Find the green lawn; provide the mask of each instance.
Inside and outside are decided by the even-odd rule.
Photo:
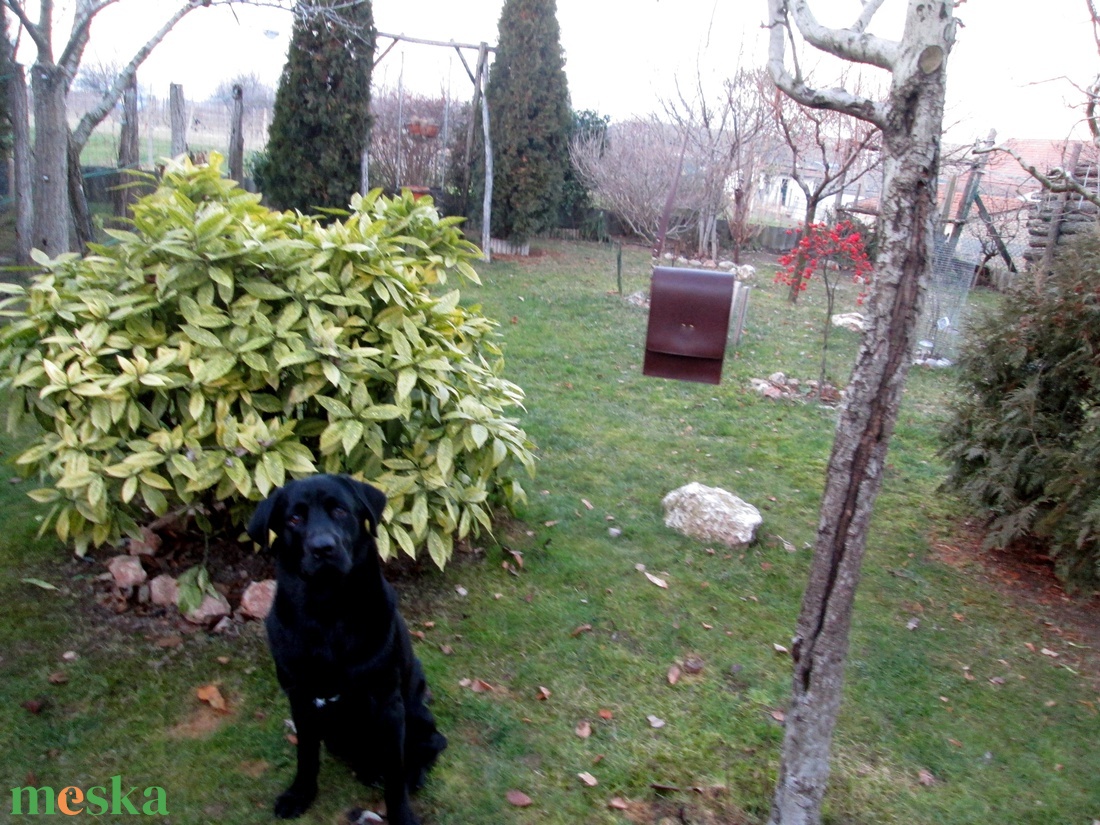
[[[528,391],[524,426],[540,450],[526,509],[441,573],[431,568],[397,581],[435,696],[435,712],[451,743],[416,803],[427,824],[501,823],[764,822],[777,766],[791,662],[774,647],[789,644],[805,578],[836,411],[811,404],[765,401],[748,390],[749,379],[780,371],[804,379],[817,377],[822,312],[817,283],[793,310],[762,269],[739,352],[728,354],[721,386],[660,381],[640,375],[646,312],[618,299],[614,252],[604,245],[542,242],[535,257],[479,266],[484,286],[464,288],[464,299],[501,321],[509,377]],[[935,560],[930,542],[949,539],[961,514],[957,502],[937,491],[943,474],[935,454],[951,373],[913,370],[896,432],[856,609],[845,701],[836,737],[826,818],[829,823],[1016,823],[1088,825],[1100,816],[1100,700],[1095,657],[1058,632],[1042,606],[1009,602],[982,578]],[[163,787],[172,824],[270,822],[270,804],[292,775],[294,754],[282,722],[289,714],[255,623],[227,636],[180,632],[174,624],[111,614],[91,597],[102,564],[72,560],[51,538],[35,539],[37,508],[16,482],[0,488],[0,563],[8,573],[0,581],[0,820],[10,812],[10,787],[108,786],[116,774],[138,803],[145,787]],[[761,508],[765,518],[758,545],[737,553],[681,537],[662,526],[661,496],[690,480],[725,487]],[[381,807],[381,794],[358,786],[340,764],[324,761],[319,802],[300,822],[333,823],[354,804]],[[626,293],[647,287],[649,253],[629,246],[624,255]],[[857,343],[854,333],[835,331],[830,373],[843,384]],[[217,717],[196,700],[197,687],[217,682],[231,712]],[[667,672],[692,657],[703,669],[670,685]],[[516,808],[505,799],[511,789],[526,793],[534,804]],[[511,550],[523,554],[518,575],[502,567]],[[640,564],[669,583],[659,589],[636,568]],[[466,680],[482,680],[494,689],[474,692]],[[845,292],[837,311],[852,309],[852,290]],[[627,801],[627,812],[608,808],[613,797]],[[26,580],[37,578],[61,588],[48,591]]]

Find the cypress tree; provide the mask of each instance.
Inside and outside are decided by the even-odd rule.
[[[563,197],[563,189],[569,163],[568,140],[573,122],[554,0],[505,0],[500,18],[496,56],[490,70],[487,92],[494,160],[494,180],[492,229],[495,236],[521,242],[531,235],[555,225]]]
[[[320,207],[345,208],[360,185],[361,154],[367,143],[370,125],[370,81],[375,42],[371,0],[350,4],[345,0],[299,0],[287,60],[278,85],[266,155],[257,172],[266,197],[274,207],[306,211]]]

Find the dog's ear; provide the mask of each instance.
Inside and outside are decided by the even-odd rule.
[[[370,531],[372,535],[376,535],[376,529],[381,520],[381,517],[387,501],[385,494],[380,490],[369,484],[344,476],[344,480],[352,490],[366,517],[370,522]]]
[[[247,532],[251,539],[264,550],[270,549],[269,535],[272,529],[278,530],[282,517],[285,499],[284,489],[280,487],[274,489],[267,498],[259,503],[247,527]]]

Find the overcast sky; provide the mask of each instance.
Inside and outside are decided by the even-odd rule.
[[[677,83],[690,89],[701,78],[705,88],[715,89],[741,65],[762,64],[767,0],[558,0],[557,7],[572,102],[575,109],[593,109],[616,120],[661,111],[660,100],[675,95]],[[965,144],[995,128],[999,138],[1050,137],[1085,136],[1081,126],[1081,96],[1070,81],[1085,85],[1100,71],[1100,60],[1083,0],[968,0],[955,12],[962,23],[948,65],[948,139]],[[169,82],[180,82],[191,99],[205,99],[219,83],[242,73],[255,73],[274,87],[283,64],[291,27],[290,14],[236,5],[235,14],[224,8],[199,9],[191,13],[148,59],[138,78],[158,96],[166,96]],[[502,0],[373,0],[377,30],[433,40],[495,44]],[[468,98],[473,89],[453,49],[403,44],[388,54],[375,70],[375,81],[395,87],[401,77],[406,88],[429,93],[449,89],[454,98]],[[120,0],[96,20],[88,59],[126,61],[176,4],[170,0]],[[858,14],[861,0],[815,0],[810,4],[822,23],[848,26]],[[892,38],[900,34],[906,0],[886,0],[871,30]]]

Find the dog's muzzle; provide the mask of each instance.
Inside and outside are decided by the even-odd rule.
[[[335,534],[326,532],[310,536],[305,542],[303,547],[305,555],[302,566],[307,573],[317,573],[330,568],[335,572],[344,573],[349,572],[352,566],[352,559],[351,554],[343,541]]]

